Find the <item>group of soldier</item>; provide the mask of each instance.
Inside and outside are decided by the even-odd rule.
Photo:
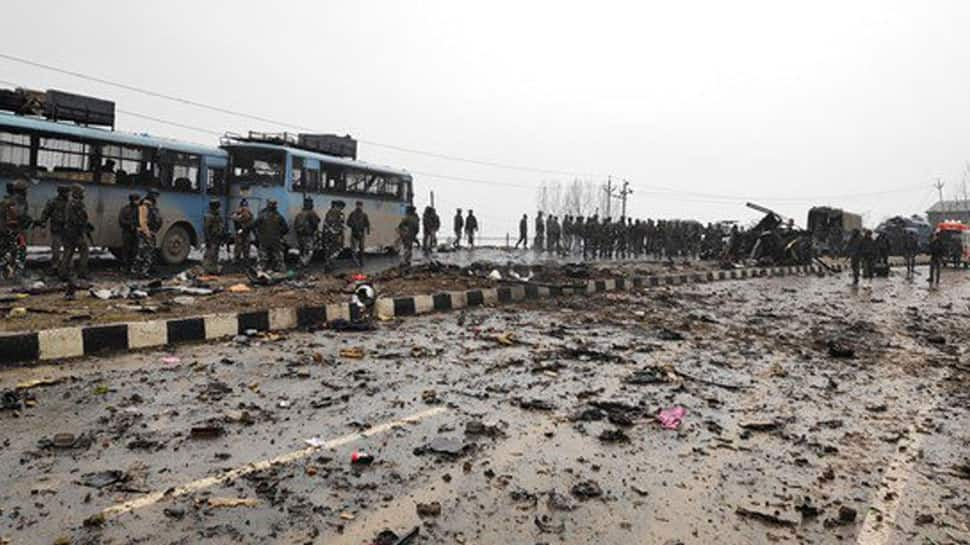
[[[212,199],[203,223],[205,246],[202,268],[209,274],[220,273],[219,258],[221,246],[232,243],[234,261],[249,265],[251,245],[255,242],[257,249],[257,269],[269,272],[283,272],[285,268],[285,238],[290,228],[286,218],[279,212],[277,200],[269,199],[258,215],[254,215],[246,199],[241,199],[238,208],[229,216],[233,229],[231,236],[226,231],[226,223],[220,211],[221,205],[219,199]],[[350,251],[356,263],[362,267],[367,236],[371,234],[371,223],[361,201],[356,201],[354,209],[344,218],[346,204],[340,200],[334,200],[322,219],[316,211],[312,198],[304,198],[302,208],[292,221],[301,267],[307,267],[317,253],[323,253],[327,262],[344,249],[344,229],[350,230]],[[411,251],[421,227],[414,206],[408,206],[406,214],[396,228],[402,244],[404,261],[410,265]]]
[[[606,217],[601,218],[595,214],[588,217],[565,215],[561,220],[555,215],[545,215],[540,210],[534,219],[533,251],[566,255],[576,253],[591,259],[631,258],[649,255],[668,258],[711,256],[721,255],[726,235],[719,227],[712,224],[704,225],[696,221],[637,219],[621,217],[616,220]],[[529,218],[524,213],[519,223],[519,237],[514,248],[527,248],[529,241]]]
[[[41,216],[36,220],[30,216],[28,201],[28,183],[22,179],[8,185],[6,197],[0,201],[0,258],[4,275],[15,280],[24,279],[26,267],[28,229],[45,228],[49,229],[51,253],[50,272],[71,283],[89,277],[88,263],[91,235],[94,228],[90,222],[84,199],[84,185],[57,186],[55,196],[45,203]],[[118,220],[123,239],[122,261],[131,274],[141,277],[149,276],[154,262],[155,250],[155,237],[162,224],[162,219],[157,207],[158,192],[150,191],[146,195],[130,194],[128,203],[120,211]]]

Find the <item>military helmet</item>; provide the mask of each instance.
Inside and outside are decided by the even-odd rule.
[[[304,198],[303,203],[303,209],[306,210],[312,210],[314,206],[314,202],[313,202],[312,198]]]
[[[28,187],[28,181],[21,179],[19,179],[14,182],[13,187],[14,191],[26,191]]]
[[[210,199],[209,203],[209,207],[214,209],[219,208],[221,204],[219,200],[217,199]]]
[[[409,214],[416,213],[416,209],[414,206],[410,205],[406,207],[406,212]]]
[[[72,195],[83,195],[84,193],[84,187],[80,184],[73,184],[70,189]]]
[[[332,201],[332,205],[336,208],[340,209],[345,208],[346,204],[344,201],[340,200],[334,200],[336,201]]]
[[[268,199],[267,202],[267,208],[274,208],[274,210],[277,206],[277,201],[274,199]]]
[[[136,202],[140,200],[140,195],[136,193],[130,193],[128,197],[129,201],[132,202]]]
[[[240,207],[248,207],[249,204],[247,199],[243,198],[244,199],[240,199],[239,204]]]
[[[67,186],[62,185],[57,187],[57,193],[60,194],[65,194],[69,193],[71,188]]]

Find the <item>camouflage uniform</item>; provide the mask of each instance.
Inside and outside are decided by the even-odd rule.
[[[402,264],[406,266],[411,265],[413,247],[416,241],[418,232],[420,227],[419,219],[413,206],[408,206],[406,215],[402,219],[397,228],[402,246]]]
[[[155,202],[157,193],[149,192],[148,196],[141,200],[138,210],[138,240],[136,254],[132,262],[131,273],[142,278],[149,277],[155,260],[156,236],[162,224],[162,219]]]
[[[323,235],[325,250],[325,256],[328,261],[335,254],[343,249],[344,245],[344,218],[343,211],[344,205],[343,201],[331,201],[331,207],[325,215]]]
[[[370,228],[369,217],[363,210],[361,203],[358,201],[356,209],[347,217],[347,225],[351,230],[351,250],[359,265],[363,265],[363,257],[365,246],[365,235],[370,233]]]
[[[203,267],[206,273],[211,274],[216,274],[220,273],[218,261],[220,248],[225,239],[225,223],[219,209],[220,205],[219,200],[212,200],[209,205],[209,211],[205,214],[203,227],[205,239],[205,248],[203,262]]]
[[[255,223],[255,229],[258,246],[258,258],[259,268],[265,271],[283,272],[285,268],[283,238],[288,232],[288,226],[286,221],[277,209],[277,204],[275,200],[268,200],[266,208],[262,210]]]
[[[88,274],[88,256],[89,252],[88,237],[93,227],[90,223],[84,200],[84,188],[80,185],[74,185],[71,189],[71,197],[66,207],[63,237],[64,243],[64,254],[60,266],[60,279],[74,281],[76,271],[80,277],[86,278]],[[74,268],[74,256],[76,252],[79,258],[77,269]]]
[[[233,238],[234,256],[234,261],[249,261],[253,224],[254,218],[246,200],[242,198],[238,209],[234,211],[231,218],[234,223],[234,234]]]
[[[305,267],[309,265],[317,248],[317,243],[319,232],[320,218],[313,208],[313,201],[305,198],[302,211],[298,213],[294,220],[294,228],[296,233],[300,255],[300,264]]]
[[[138,237],[137,233],[138,221],[139,194],[129,194],[129,202],[119,211],[118,222],[121,232],[122,238],[121,259],[125,267],[130,267],[136,252]]]
[[[63,236],[70,188],[66,186],[59,186],[57,189],[57,196],[47,201],[41,215],[38,225],[44,225],[49,222],[51,257],[50,270],[56,272],[59,270],[61,260],[63,245]]]
[[[12,279],[21,279],[26,269],[26,229],[30,227],[33,221],[29,214],[26,194],[27,190],[27,181],[19,180],[7,188],[10,194],[0,203],[3,227],[0,233],[0,253],[5,269]]]

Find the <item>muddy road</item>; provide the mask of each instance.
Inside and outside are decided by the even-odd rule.
[[[13,544],[398,543],[416,527],[420,532],[410,543],[659,543],[857,543],[861,544],[970,543],[970,275],[947,270],[943,290],[929,291],[921,278],[911,283],[898,276],[853,290],[845,277],[776,278],[569,298],[384,322],[376,333],[301,332],[112,357],[0,373],[0,387],[19,408],[0,411],[0,542]]]

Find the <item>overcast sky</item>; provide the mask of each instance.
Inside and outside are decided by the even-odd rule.
[[[478,160],[575,173],[601,183],[609,174],[632,182],[631,216],[747,220],[757,215],[743,207],[750,198],[804,222],[808,206],[827,203],[863,213],[871,225],[889,215],[922,212],[936,200],[935,178],[942,177],[947,198],[962,190],[964,167],[970,156],[970,1],[696,2],[435,1],[405,2],[168,1],[164,2],[7,0],[0,51],[83,73],[328,132],[348,132],[364,140]],[[536,187],[546,180],[570,180],[573,176],[488,167],[361,145],[360,158],[414,171],[419,208],[433,189],[443,214],[473,206],[488,235],[513,231],[521,212],[535,213]],[[121,109],[220,132],[281,129],[0,59],[0,79],[36,88],[59,88],[113,99]],[[215,136],[119,114],[119,128],[216,145]],[[432,177],[427,174],[494,181],[490,184]]]

